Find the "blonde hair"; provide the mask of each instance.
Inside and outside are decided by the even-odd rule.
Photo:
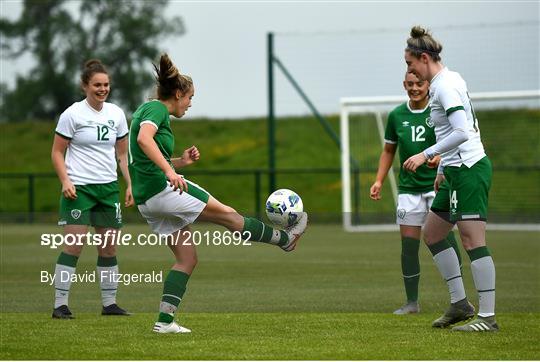
[[[407,39],[407,46],[406,51],[418,58],[420,57],[422,53],[426,53],[436,62],[441,60],[440,54],[443,48],[442,44],[433,38],[429,30],[424,29],[420,26],[414,26],[411,30],[410,34],[410,38]]]
[[[176,90],[180,90],[182,95],[186,94],[191,88],[193,84],[191,77],[181,74],[177,68],[172,62],[167,53],[165,53],[160,56],[159,66],[152,64],[156,73],[155,77],[157,82],[157,95],[159,100],[166,100],[175,95]]]

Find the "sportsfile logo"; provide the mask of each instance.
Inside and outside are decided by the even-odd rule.
[[[247,231],[243,232],[237,231],[233,232],[229,231],[185,231],[176,235],[168,234],[141,234],[135,235],[115,230],[108,230],[103,234],[88,232],[84,234],[41,234],[40,241],[40,245],[55,249],[63,245],[74,246],[72,245],[82,246],[86,245],[91,246],[97,246],[105,248],[109,245],[126,246],[134,245],[141,246],[181,245],[192,246],[206,245],[209,246],[251,246],[251,233]]]

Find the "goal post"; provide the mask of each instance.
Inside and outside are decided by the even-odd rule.
[[[397,188],[394,168],[399,167],[396,161],[387,176],[388,191],[393,196],[385,195],[387,204],[381,205],[372,204],[373,210],[368,211],[364,208],[353,207],[353,201],[356,206],[362,201],[352,199],[359,196],[352,189],[359,188],[358,184],[364,181],[359,193],[369,194],[369,183],[374,181],[376,169],[375,160],[375,150],[379,155],[384,143],[384,120],[387,112],[409,99],[405,96],[355,97],[344,97],[340,99],[341,172],[342,184],[342,204],[343,226],[346,231],[383,231],[398,230],[395,220],[395,206],[397,202]],[[493,222],[488,222],[488,228],[494,230],[527,230],[540,231],[540,199],[533,200],[539,191],[532,190],[520,190],[524,192],[532,191],[532,200],[521,194],[513,200],[503,197],[497,198],[495,207],[497,216]],[[540,90],[525,90],[520,91],[482,92],[470,94],[476,110],[519,109],[540,109]],[[516,179],[522,177],[528,178],[538,187],[540,179],[540,164],[521,164],[518,156],[516,162],[510,161],[504,164],[494,164],[494,177],[499,171],[505,174],[505,179],[492,188],[490,196],[490,203],[495,193],[505,193],[504,185],[510,186],[521,183]],[[512,120],[498,120],[484,128],[480,119],[483,141],[495,139],[505,132],[512,133]],[[539,149],[540,141],[538,131],[533,145],[516,145],[526,152]],[[360,161],[360,169],[354,171],[350,161],[352,156]],[[520,134],[508,142],[520,142]],[[364,175],[362,180],[353,179],[356,175]],[[536,130],[540,121],[537,116],[535,124]],[[496,147],[491,152],[498,152]],[[370,209],[368,201],[364,201]],[[390,215],[379,215],[383,213]]]

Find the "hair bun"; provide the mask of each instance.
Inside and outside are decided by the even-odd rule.
[[[177,78],[180,73],[179,71],[170,58],[167,53],[164,53],[160,58],[160,63],[158,75],[160,81],[168,81],[166,80]]]
[[[426,29],[418,25],[412,27],[410,33],[410,38],[407,39],[407,46],[406,50],[419,59],[422,53],[427,53],[435,61],[440,61],[441,59],[440,54],[443,48],[441,43],[434,39],[429,30]]]
[[[410,35],[412,38],[420,38],[428,33],[425,29],[420,26],[416,25],[418,26],[414,26],[411,30]]]
[[[190,77],[186,75],[182,75],[179,70],[174,64],[166,52],[160,56],[159,65],[153,64],[155,72],[155,77],[158,87],[158,99],[164,100],[170,98],[175,94],[176,90],[180,90],[183,95],[192,87],[192,81]]]
[[[103,65],[99,59],[91,59],[87,61],[86,61],[84,65],[84,68],[91,68],[95,66],[103,66]]]

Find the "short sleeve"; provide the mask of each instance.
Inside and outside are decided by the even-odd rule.
[[[75,123],[69,111],[66,110],[61,114],[56,128],[55,133],[62,137],[66,139],[73,139],[75,132]]]
[[[127,135],[129,131],[128,130],[127,121],[124,113],[120,108],[119,110],[119,118],[120,118],[117,131],[117,140],[123,138]]]
[[[398,141],[398,137],[395,126],[395,123],[394,118],[395,120],[394,112],[390,112],[389,116],[388,117],[387,123],[385,131],[385,135],[384,137],[385,143],[396,144]]]
[[[454,112],[458,110],[464,110],[464,107],[462,99],[457,89],[452,87],[446,88],[441,88],[438,95],[439,101],[443,107],[447,116]]]
[[[166,107],[160,102],[155,101],[150,103],[148,108],[145,110],[141,116],[141,125],[145,123],[151,123],[158,129],[169,117],[169,115]]]

